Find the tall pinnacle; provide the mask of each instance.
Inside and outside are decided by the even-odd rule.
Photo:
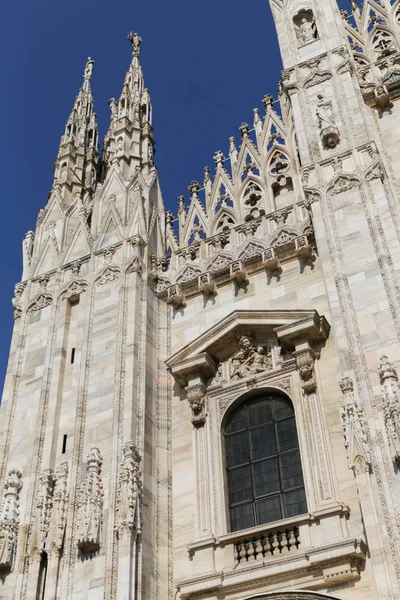
[[[64,134],[61,138],[59,150],[54,169],[54,176],[53,187],[58,186],[65,204],[69,205],[77,194],[83,199],[94,192],[97,179],[98,147],[98,129],[91,87],[91,83],[94,61],[89,57],[86,64],[83,76],[83,83],[75,100],[74,105],[67,122]]]
[[[118,103],[113,97],[109,102],[111,116],[109,129],[104,139],[103,160],[106,172],[112,164],[117,164],[124,177],[128,178],[132,176],[138,166],[145,169],[149,169],[153,166],[154,145],[152,123],[152,107],[149,92],[144,86],[143,72],[139,62],[142,40],[138,33],[131,31],[127,37],[133,49],[131,63],[125,77],[121,94]]]

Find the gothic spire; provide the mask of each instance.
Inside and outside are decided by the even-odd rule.
[[[94,62],[89,56],[86,64],[83,76],[83,83],[77,95],[71,112],[66,124],[64,135],[62,136],[54,170],[53,188],[57,186],[60,191],[65,204],[69,205],[77,194],[84,200],[87,195],[91,196],[95,189],[97,177],[98,157],[98,140],[99,136],[91,86],[91,80]]]
[[[144,85],[144,79],[142,69],[139,61],[142,39],[138,34],[132,31],[127,35],[132,47],[132,58],[130,66],[126,74],[120,97],[118,102],[112,97],[109,102],[111,113],[110,126],[104,141],[103,160],[106,170],[113,164],[116,163],[125,177],[132,176],[137,166],[149,170],[153,164],[154,144],[152,122],[152,109],[149,91]]]

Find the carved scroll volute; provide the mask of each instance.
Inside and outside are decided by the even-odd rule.
[[[202,427],[205,422],[205,409],[206,387],[203,382],[197,380],[186,388],[187,397],[191,410],[192,416],[191,420],[194,427]]]
[[[379,369],[380,381],[383,390],[384,408],[384,412],[383,410],[386,431],[391,452],[391,456],[394,463],[400,467],[400,387],[397,372],[386,356],[382,356]]]
[[[13,469],[9,473],[5,483],[0,515],[0,571],[7,573],[13,570],[16,551],[19,525],[19,497],[22,486],[22,474],[17,470]]]
[[[364,409],[360,407],[355,398],[353,380],[348,377],[344,377],[339,381],[339,386],[344,396],[345,401],[340,411],[348,463],[349,468],[353,470],[355,476],[359,475],[364,472],[369,472],[371,467],[371,463],[367,437],[367,427],[365,418]]]
[[[309,347],[303,349],[294,351],[294,354],[301,381],[301,385],[305,393],[308,394],[315,392],[317,386],[315,377],[314,368],[315,360],[317,356],[313,349]]]

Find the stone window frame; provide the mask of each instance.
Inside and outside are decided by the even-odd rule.
[[[185,389],[192,412],[194,469],[196,485],[195,532],[192,546],[230,535],[229,527],[227,493],[221,426],[227,409],[255,387],[285,393],[293,403],[297,425],[308,509],[311,515],[337,510],[341,505],[337,498],[338,493],[331,462],[332,453],[327,433],[322,399],[319,392],[318,360],[320,348],[328,338],[330,327],[326,319],[314,310],[298,311],[250,311],[235,311],[167,360],[167,365],[175,380]],[[279,368],[232,382],[212,385],[212,379],[218,370],[215,348],[225,347],[224,339],[236,330],[251,332],[256,329],[261,334],[273,331],[279,343],[292,352],[293,358]],[[317,478],[312,472],[317,464]]]

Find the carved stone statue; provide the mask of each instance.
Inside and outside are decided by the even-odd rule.
[[[272,368],[272,360],[271,353],[261,345],[256,346],[248,336],[242,336],[239,341],[239,352],[232,358],[231,379],[234,380],[242,379],[251,374],[261,373],[268,369]]]
[[[19,495],[22,488],[22,474],[17,470],[14,469],[9,472],[4,488],[3,498],[0,515],[0,570],[8,572],[13,569],[16,549],[19,525]]]
[[[84,74],[84,78],[85,80],[89,80],[90,79],[92,75],[94,62],[91,58],[92,57],[88,57],[88,59],[86,65]]]
[[[332,101],[324,98],[320,93],[317,98],[319,101],[317,105],[317,115],[319,123],[319,127],[322,129],[327,126],[336,126],[333,114],[333,108]]]
[[[319,94],[316,113],[318,119],[318,123],[323,144],[326,149],[331,149],[336,147],[339,142],[340,137],[339,135],[339,131],[336,125],[332,101]]]
[[[91,552],[99,549],[101,540],[101,532],[104,491],[101,476],[101,472],[102,458],[97,447],[93,447],[90,451],[87,457],[87,474],[81,485],[78,496],[78,531],[77,540],[79,549],[84,552]]]
[[[301,46],[305,44],[315,40],[317,37],[317,32],[315,20],[311,12],[312,11],[307,11],[306,15],[303,11],[303,16],[298,15],[297,20],[296,32],[297,38]]]
[[[142,39],[138,34],[131,31],[128,36],[128,40],[131,42],[133,49],[133,55],[137,57],[141,56],[140,55],[140,48],[142,43]]]

